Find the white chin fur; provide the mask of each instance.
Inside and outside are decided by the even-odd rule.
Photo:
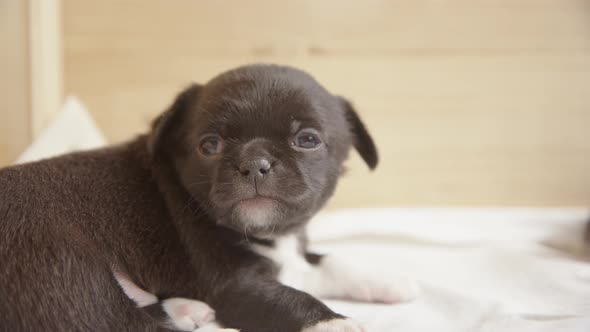
[[[264,206],[258,206],[254,207],[246,206],[238,206],[234,212],[234,214],[240,222],[242,222],[245,228],[258,229],[262,229],[269,228],[276,216],[277,211],[275,206],[270,205],[266,205]]]
[[[306,328],[301,332],[364,332],[364,329],[357,323],[350,319],[334,319],[328,321],[320,322],[313,326]]]

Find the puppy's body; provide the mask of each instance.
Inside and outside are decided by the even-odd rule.
[[[146,163],[145,137],[128,145],[96,151],[73,154],[44,161],[0,170],[1,234],[0,261],[4,262],[0,276],[0,293],[5,300],[0,302],[0,312],[3,318],[1,325],[8,331],[36,330],[42,327],[48,330],[99,330],[104,331],[148,329],[153,323],[143,317],[132,302],[126,298],[112,277],[112,266],[138,278],[136,282],[157,294],[167,292],[191,267],[186,262],[190,259],[180,244],[173,225],[162,221],[169,220],[168,212]]]
[[[309,293],[310,280],[318,280],[309,265],[307,276],[290,286],[283,285],[285,270],[272,250],[284,246],[286,237],[297,237],[297,255],[305,256],[305,224],[332,194],[348,151],[353,144],[372,169],[378,163],[375,147],[360,120],[347,102],[331,95],[306,74],[290,68],[271,66],[252,66],[238,69],[221,75],[204,86],[195,85],[184,91],[165,114],[157,120],[151,133],[121,146],[74,154],[0,170],[0,282],[0,313],[2,328],[12,331],[45,330],[68,331],[147,331],[161,329],[156,320],[125,295],[113,276],[113,272],[126,276],[140,288],[162,299],[182,297],[204,301],[215,309],[219,322],[246,332],[361,331],[358,325],[333,312]],[[363,300],[362,296],[347,296],[343,287],[325,295]],[[322,268],[320,256],[308,255],[309,261]],[[315,291],[326,289],[326,285],[314,281]]]

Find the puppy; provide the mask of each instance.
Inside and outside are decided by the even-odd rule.
[[[334,259],[307,252],[305,225],[333,193],[349,150],[354,146],[371,170],[375,168],[378,160],[376,148],[368,132],[349,102],[331,94],[306,73],[292,68],[270,65],[251,65],[225,72],[204,85],[194,84],[181,93],[166,112],[155,120],[151,131],[125,144],[87,152],[77,153],[0,170],[0,298],[0,326],[9,331],[49,330],[64,331],[150,331],[166,329],[147,307],[139,308],[113,275],[122,276],[163,303],[168,299],[181,298],[203,301],[213,308],[219,323],[248,332],[278,331],[283,332],[363,331],[357,323],[329,309],[315,296],[388,303],[407,300],[415,295],[416,289],[411,282],[394,285],[383,284],[352,273]]]

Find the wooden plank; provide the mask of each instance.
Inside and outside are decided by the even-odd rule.
[[[35,138],[61,108],[63,101],[63,52],[61,22],[61,0],[28,0],[29,14],[30,65],[31,115],[31,130]]]
[[[587,205],[590,201],[590,142],[587,129],[590,117],[590,3],[584,0],[454,1],[366,1],[360,2],[324,1],[174,1],[114,1],[64,0],[65,76],[67,92],[81,96],[111,141],[120,141],[146,129],[151,118],[165,108],[176,92],[191,81],[205,82],[217,73],[247,62],[273,62],[293,65],[309,71],[328,88],[353,100],[379,143],[382,159],[379,169],[370,176],[353,153],[349,173],[340,186],[331,207],[402,205]]]
[[[28,43],[28,19],[26,2],[17,0],[6,0],[0,2],[0,44],[2,48],[0,55],[0,90],[2,94],[0,101],[0,166],[10,164],[27,145],[30,139],[29,120],[29,100]]]
[[[516,53],[521,52],[561,52],[569,50],[587,50],[590,46],[587,20],[590,4],[584,0],[545,0],[429,1],[425,0],[407,1],[374,0],[366,1],[341,1],[337,0],[284,2],[270,0],[238,1],[207,1],[177,0],[173,4],[165,0],[144,1],[138,0],[116,1],[66,0],[65,23],[68,28],[68,51],[87,53],[101,52],[145,54],[146,50],[178,55],[177,51],[184,50],[187,54],[233,55],[258,54],[286,54],[303,55],[310,51],[347,52],[354,54],[401,53],[428,55],[449,52],[481,54],[487,51]]]

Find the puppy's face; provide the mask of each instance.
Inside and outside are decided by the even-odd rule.
[[[204,86],[194,85],[181,94],[168,112],[156,124],[152,136],[153,150],[167,151],[185,188],[218,224],[255,237],[270,238],[296,230],[314,215],[333,193],[345,159],[351,146],[355,146],[372,169],[377,163],[376,151],[372,141],[356,114],[345,100],[331,95],[308,75],[292,68],[259,65],[243,67],[222,74]]]

